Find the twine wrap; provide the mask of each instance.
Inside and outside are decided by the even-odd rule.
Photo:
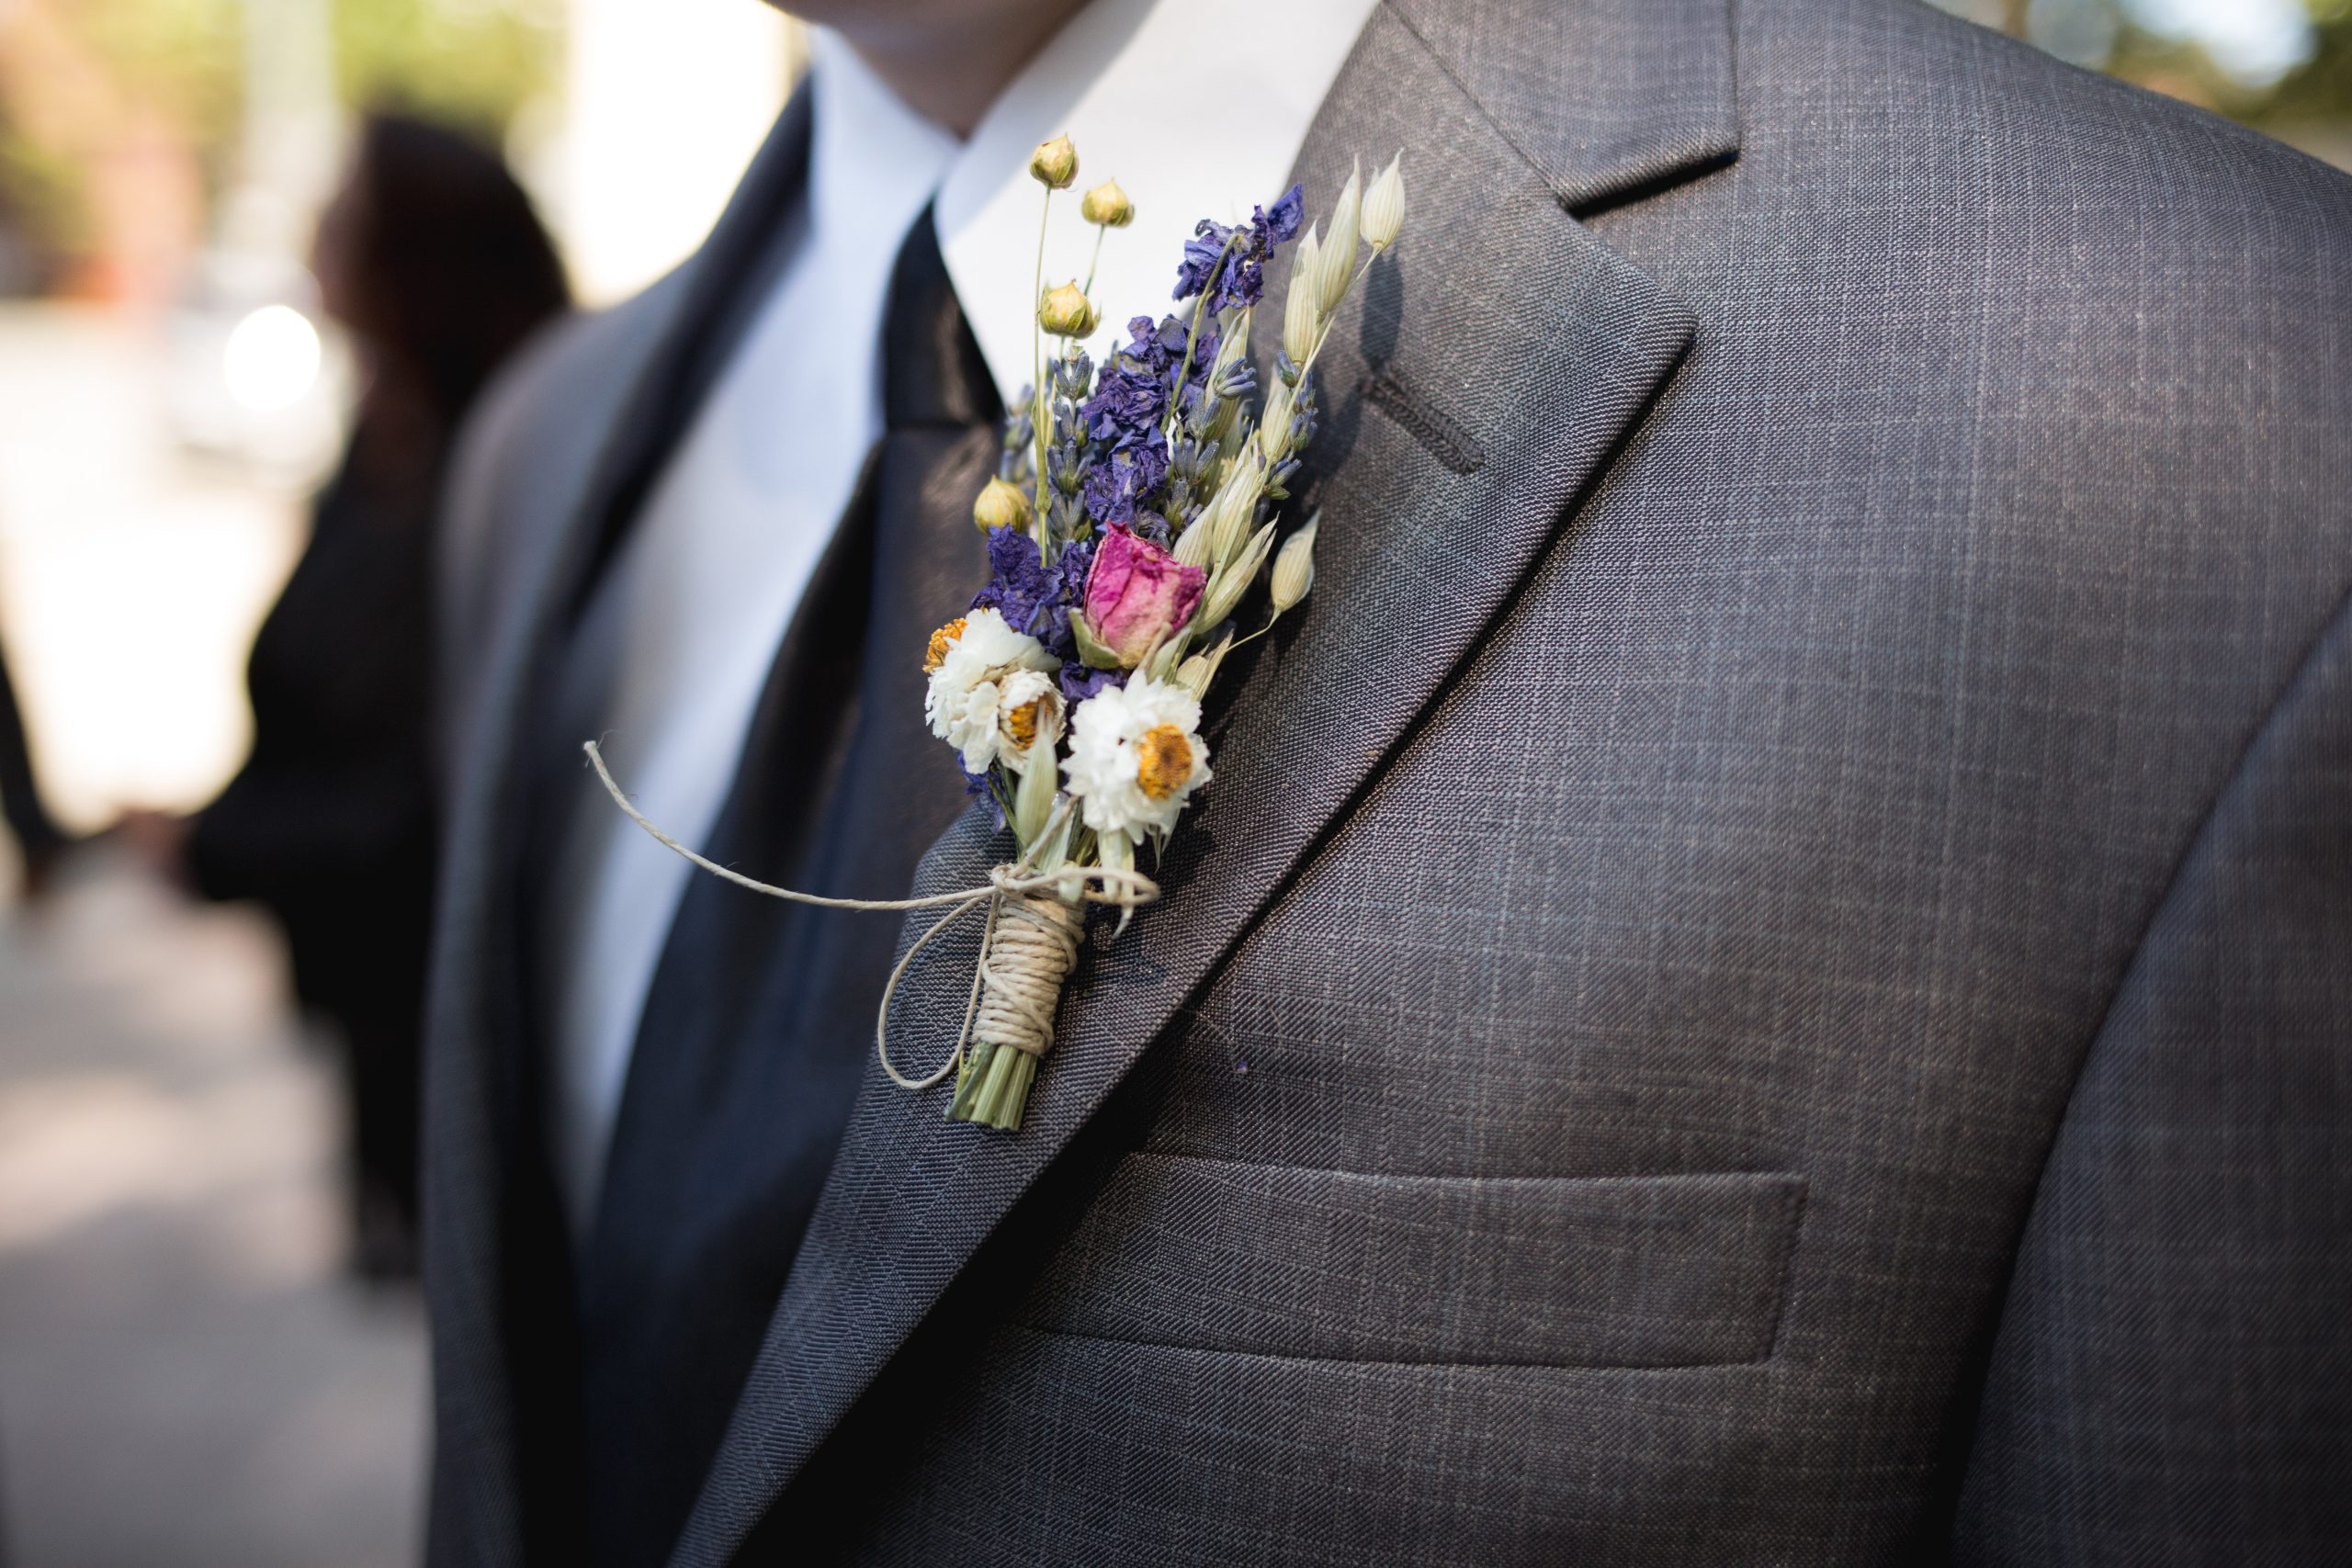
[[[964,1063],[966,1046],[976,1039],[1039,1058],[1049,1049],[1061,988],[1074,964],[1084,931],[1080,902],[1114,905],[1126,912],[1157,899],[1160,890],[1151,878],[1131,869],[1098,865],[1070,866],[1042,873],[1024,860],[991,868],[987,885],[919,897],[865,901],[813,895],[757,881],[688,849],[647,818],[625,795],[607,768],[596,741],[582,747],[596,775],[618,807],[654,840],[699,868],[754,893],[814,907],[854,911],[899,912],[944,908],[945,912],[908,948],[891,971],[878,1007],[876,1039],[877,1055],[886,1074],[902,1088],[917,1091],[937,1086]],[[958,920],[985,906],[988,919],[963,1022],[954,1049],[935,1071],[919,1079],[905,1076],[890,1060],[888,1039],[888,1012],[898,987],[917,955]]]
[[[1015,897],[998,896],[992,931],[980,962],[981,991],[969,1038],[1042,1057],[1049,1048],[1062,986],[1076,962],[1084,929],[1080,912],[1052,897],[1031,894]]]

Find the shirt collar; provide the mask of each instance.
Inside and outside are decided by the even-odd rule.
[[[837,35],[825,28],[810,28],[811,143],[808,206],[810,228],[818,242],[883,249],[886,275],[888,259],[960,151],[953,135],[910,109]]]
[[[1037,253],[1039,187],[1026,171],[1035,145],[1058,133],[1071,137],[1081,164],[1075,186],[1054,197],[1046,238],[1046,286],[1086,276],[1096,233],[1078,210],[1084,188],[1115,178],[1136,208],[1133,224],[1105,235],[1092,295],[1104,318],[1102,331],[1086,346],[1097,356],[1124,335],[1128,317],[1167,313],[1183,243],[1202,217],[1232,223],[1277,197],[1323,99],[1377,0],[1091,0],[1013,80],[948,165],[935,202],[943,254],[984,358],[1008,402],[1034,379],[1032,285]],[[1316,192],[1308,207],[1327,206],[1334,192]]]

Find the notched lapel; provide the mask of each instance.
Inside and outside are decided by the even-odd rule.
[[[1738,125],[1730,13],[1725,0],[1387,0],[1387,12],[1419,39],[1440,67],[1455,81],[1474,84],[1476,97],[1495,114],[1499,127],[1572,213],[1589,214],[1732,160],[1738,151]]]
[[[1542,139],[1506,106],[1479,102],[1397,11],[1384,7],[1365,28],[1300,158],[1311,209],[1329,205],[1353,152],[1408,147],[1411,208],[1398,256],[1375,268],[1325,352],[1316,495],[1324,515],[1316,588],[1290,640],[1258,660],[1215,748],[1216,780],[1185,822],[1161,874],[1169,893],[1113,945],[1101,926],[1081,962],[1024,1126],[1011,1137],[943,1121],[944,1092],[911,1096],[869,1071],[832,1173],[747,1386],[673,1562],[723,1562],[919,1322],[974,1251],[1250,927],[1507,605],[1665,380],[1694,329],[1690,313],[1567,216],[1569,180],[1526,152]],[[927,1066],[949,1048],[961,1020],[978,941],[976,922],[928,949],[902,991],[890,1027],[902,1064]],[[978,886],[1006,849],[976,807],[925,857],[917,891]],[[1261,319],[1281,321],[1278,289]],[[930,924],[916,916],[901,945]]]

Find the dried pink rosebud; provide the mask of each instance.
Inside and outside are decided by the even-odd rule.
[[[1111,526],[1096,553],[1086,588],[1084,612],[1092,635],[1127,668],[1136,667],[1151,649],[1187,625],[1198,608],[1209,577],[1204,570],[1179,562],[1170,551],[1136,536],[1123,524]]]

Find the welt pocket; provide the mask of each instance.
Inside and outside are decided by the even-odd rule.
[[[1023,1305],[1021,1323],[1046,1331],[1172,1347],[1287,1357],[1442,1364],[1618,1368],[1690,1367],[1760,1360],[1771,1350],[1806,1189],[1803,1177],[1787,1173],[1715,1173],[1644,1177],[1506,1178],[1377,1175],[1137,1153],[1123,1160]]]

